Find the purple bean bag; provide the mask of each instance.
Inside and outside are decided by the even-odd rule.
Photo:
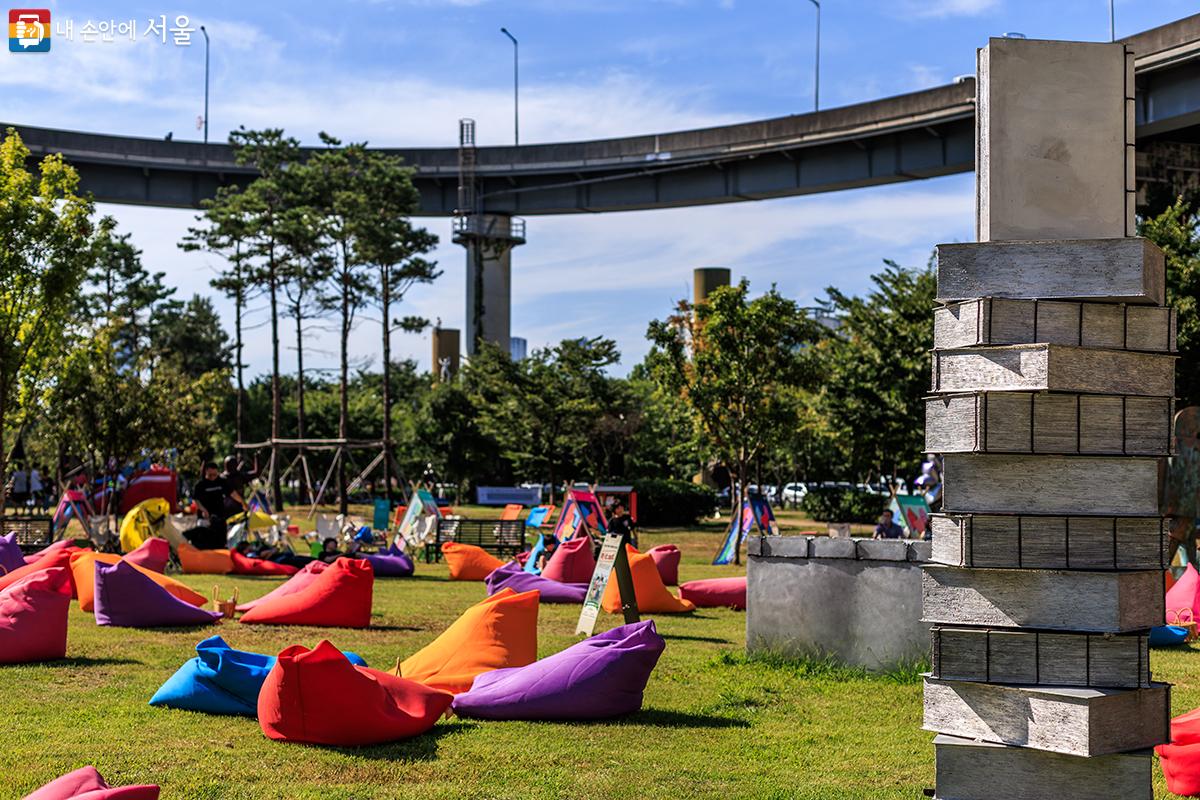
[[[582,641],[558,653],[524,667],[499,669],[477,675],[469,692],[456,695],[453,711],[460,716],[496,720],[592,720],[619,716],[635,712],[641,708],[645,686],[665,646],[665,641],[657,632],[652,619],[615,628]]]
[[[378,552],[380,553],[362,556],[373,566],[375,577],[408,577],[414,574],[414,564],[411,558],[401,549],[396,547],[394,543],[388,548]]]
[[[95,590],[94,611],[97,625],[128,627],[179,627],[211,624],[221,618],[221,614],[198,608],[177,598],[131,565],[122,561],[109,565],[97,560],[95,564]]]
[[[0,536],[0,575],[2,575],[25,566],[26,562],[20,547],[16,541],[16,532],[15,531],[5,536]]]
[[[587,583],[562,583],[525,572],[517,561],[508,563],[489,574],[485,580],[488,596],[492,595],[504,588],[510,588],[519,593],[537,589],[540,593],[540,603],[582,603],[587,591]]]

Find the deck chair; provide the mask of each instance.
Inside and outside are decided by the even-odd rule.
[[[548,524],[554,513],[556,506],[552,505],[540,505],[531,509],[526,519],[526,528],[540,528],[544,525]]]
[[[326,514],[318,514],[315,520],[315,531],[320,541],[328,538],[338,539],[340,535],[340,529],[338,520],[333,516]]]
[[[501,521],[511,521],[519,519],[521,511],[525,508],[520,504],[507,504],[504,508],[500,517]]]

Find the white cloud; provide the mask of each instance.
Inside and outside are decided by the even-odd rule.
[[[977,16],[991,11],[1000,5],[1000,0],[906,0],[900,5],[905,17],[925,19],[936,18]]]

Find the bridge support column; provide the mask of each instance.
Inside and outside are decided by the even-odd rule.
[[[476,353],[482,341],[497,344],[505,353],[510,351],[511,295],[511,254],[513,248],[525,242],[524,220],[504,215],[485,213],[455,218],[454,242],[466,247],[466,348],[468,356]]]

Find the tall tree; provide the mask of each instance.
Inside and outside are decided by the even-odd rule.
[[[97,237],[94,263],[86,279],[91,290],[84,295],[86,313],[121,321],[116,330],[114,345],[118,350],[121,364],[146,363],[142,356],[152,344],[161,312],[179,311],[171,300],[176,290],[164,284],[165,272],[152,273],[142,264],[142,252],[132,244],[130,234],[115,235],[113,221],[107,217],[99,226],[105,235]]]
[[[793,301],[784,298],[774,289],[757,298],[749,299],[749,283],[744,280],[736,286],[720,287],[699,304],[681,301],[672,317],[651,323],[646,334],[654,346],[646,359],[652,375],[664,390],[678,395],[688,408],[697,438],[707,452],[723,461],[734,475],[737,491],[731,493],[733,514],[738,514],[746,497],[750,466],[791,421],[791,407],[785,398],[787,388],[814,384],[816,374],[809,346],[820,337],[819,327]]]
[[[78,194],[78,175],[57,153],[43,158],[36,173],[27,168],[31,153],[11,127],[0,144],[0,476],[7,475],[9,430],[21,428],[35,404],[49,366],[62,351],[64,330],[81,284],[95,258],[91,200]],[[0,511],[5,504],[4,481],[0,479]]]
[[[228,370],[231,365],[231,349],[227,335],[222,327],[220,318],[208,297],[194,295],[186,303],[170,305],[156,315],[151,347],[159,359],[171,360],[183,374],[196,378],[215,370]]]
[[[1163,249],[1166,255],[1167,289],[1167,304],[1177,310],[1177,345],[1179,358],[1176,363],[1176,390],[1181,407],[1200,404],[1200,223],[1190,205],[1181,198],[1157,216],[1142,220],[1139,226],[1139,234],[1149,239]]]

